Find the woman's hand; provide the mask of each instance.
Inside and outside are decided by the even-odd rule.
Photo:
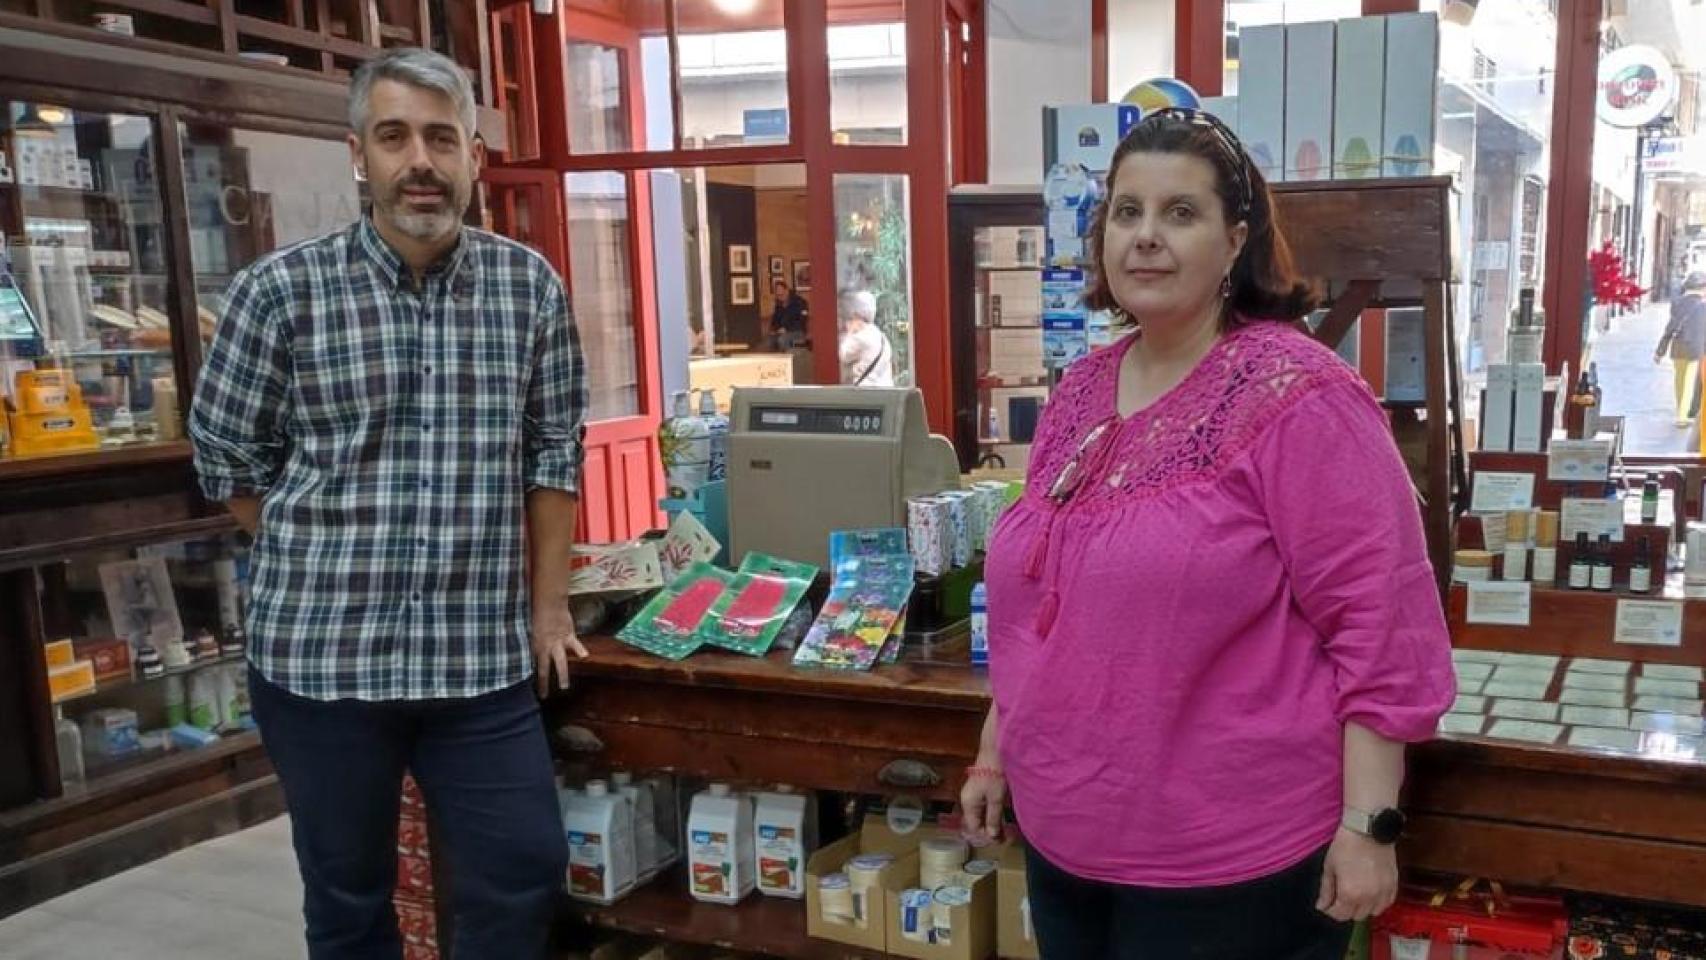
[[[967,770],[966,780],[959,796],[963,816],[962,831],[968,840],[978,843],[994,842],[1000,839],[1006,796],[1006,783],[997,761],[980,756],[976,764]]]
[[[1399,880],[1395,848],[1341,827],[1330,845],[1324,866],[1317,909],[1336,920],[1343,921],[1363,920],[1384,912],[1396,899]]]

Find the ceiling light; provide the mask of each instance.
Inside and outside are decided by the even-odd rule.
[[[758,0],[712,0],[714,6],[722,13],[732,16],[744,16],[752,13],[758,7]]]

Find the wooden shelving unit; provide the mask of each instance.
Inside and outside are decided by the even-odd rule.
[[[766,956],[807,960],[864,960],[889,956],[883,953],[807,937],[805,903],[753,894],[734,907],[697,902],[689,896],[684,872],[675,869],[610,907],[576,904],[570,919],[590,926],[678,943],[713,947]]]
[[[155,48],[164,43],[238,59],[245,54],[284,56],[288,64],[246,59],[255,68],[293,70],[341,80],[359,63],[388,48],[400,46],[432,46],[435,37],[443,37],[446,50],[471,75],[481,104],[491,103],[486,80],[490,53],[486,46],[487,0],[469,0],[447,5],[449,23],[434,23],[429,0],[102,0],[97,9],[131,16],[134,36],[102,31],[83,18],[85,4],[36,3],[34,15],[8,14],[9,21],[37,20],[57,31],[113,43]]]

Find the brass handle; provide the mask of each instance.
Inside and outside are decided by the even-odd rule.
[[[937,770],[928,764],[921,761],[909,759],[897,759],[888,763],[878,772],[877,779],[885,785],[905,789],[916,789],[933,788],[942,784],[943,778]]]

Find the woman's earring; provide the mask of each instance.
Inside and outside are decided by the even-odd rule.
[[[1232,294],[1232,286],[1229,274],[1224,276],[1220,288],[1220,295],[1222,299],[1229,299]]]

